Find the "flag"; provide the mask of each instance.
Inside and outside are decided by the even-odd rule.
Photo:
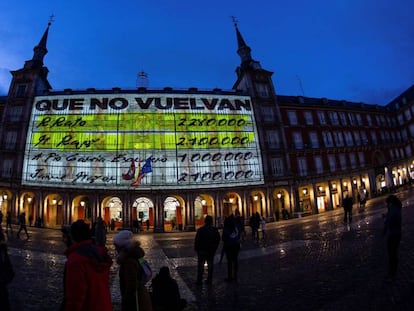
[[[152,172],[152,168],[151,157],[148,157],[141,169],[140,170],[138,175],[136,179],[132,184],[131,182],[131,186],[135,187],[139,185],[141,181],[148,173]]]
[[[134,159],[131,159],[131,162],[128,172],[124,174],[122,174],[122,178],[125,180],[130,180],[134,178],[135,174],[136,166],[135,168],[135,163]]]

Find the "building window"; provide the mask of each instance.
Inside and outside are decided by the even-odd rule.
[[[371,116],[367,114],[366,117],[368,126],[372,126],[373,125]]]
[[[322,174],[323,172],[323,164],[321,156],[316,156],[315,155],[314,160],[316,171],[317,174]]]
[[[405,117],[407,121],[409,121],[413,118],[412,117],[411,113],[409,109],[406,109],[405,112]]]
[[[371,131],[371,137],[373,144],[377,144],[378,143],[377,136],[375,131]]]
[[[16,90],[15,95],[17,97],[24,97],[26,95],[26,91],[27,85],[25,84],[19,84],[16,86]]]
[[[258,95],[263,98],[268,98],[269,96],[269,94],[268,85],[263,83],[258,83],[256,84]]]
[[[305,121],[307,125],[313,125],[314,123],[312,112],[308,111],[305,111],[304,113]]]
[[[345,126],[349,123],[347,121],[346,114],[343,112],[339,112],[339,115],[341,122],[342,125]]]
[[[365,166],[365,156],[363,152],[358,152],[358,157],[360,166]]]
[[[399,124],[403,124],[404,123],[403,114],[401,113],[397,115],[398,122]]]
[[[316,132],[310,132],[309,135],[310,140],[311,144],[311,147],[314,148],[319,148],[319,141],[318,136]]]
[[[318,115],[319,123],[322,125],[324,125],[328,124],[326,122],[325,113],[322,111],[318,111]]]
[[[356,156],[355,153],[349,153],[349,161],[352,169],[356,168],[357,166]]]
[[[358,131],[355,131],[353,132],[354,136],[355,144],[359,146],[361,145],[361,140],[360,135]]]
[[[336,111],[331,111],[329,114],[332,126],[333,125],[339,125],[338,115]]]
[[[17,136],[17,132],[11,131],[6,133],[5,148],[10,150],[11,149],[15,149],[16,147]]]
[[[333,147],[333,143],[332,134],[328,131],[324,131],[322,132],[323,140],[325,147]]]
[[[306,176],[307,174],[308,169],[307,168],[306,158],[302,157],[298,158],[297,157],[298,170],[298,174],[301,176]]]
[[[283,162],[282,158],[273,158],[272,161],[272,170],[273,176],[282,176],[284,175]]]
[[[328,155],[329,167],[331,172],[335,172],[336,170],[336,159],[335,155]]]
[[[292,133],[293,137],[294,145],[296,149],[303,149],[304,145],[303,147],[303,141],[302,136],[300,132],[294,132]]]
[[[340,147],[344,146],[343,136],[342,132],[336,131],[332,134],[334,134],[335,145],[338,147]]]
[[[405,145],[405,152],[407,157],[411,157],[412,155],[412,150],[411,145],[407,145],[406,147]]]
[[[297,125],[298,123],[296,111],[291,111],[293,110],[289,111],[288,110],[288,115],[289,123],[292,125]]]
[[[359,113],[355,115],[356,117],[357,124],[360,126],[364,125],[363,124],[361,115]]]
[[[263,119],[266,122],[273,122],[275,121],[274,112],[272,107],[268,107],[264,106],[266,107],[262,107]]]
[[[351,126],[355,125],[355,117],[353,113],[348,113],[348,116],[350,125],[353,125]]]
[[[346,145],[350,147],[353,146],[353,140],[352,135],[350,131],[345,131],[344,133],[345,137]]]
[[[267,136],[268,146],[271,148],[280,148],[280,143],[279,132],[275,130],[271,130],[266,132]]]
[[[16,122],[21,120],[22,114],[22,107],[20,106],[16,106],[12,108],[14,109],[9,109],[8,112],[8,120],[11,121]]]
[[[3,177],[12,177],[12,173],[13,161],[12,159],[2,159],[2,172],[1,172]]]
[[[347,165],[346,158],[345,154],[341,153],[340,155],[339,153],[339,159],[340,165],[342,170],[346,170],[347,169]]]
[[[368,140],[367,135],[365,131],[360,131],[361,139],[363,145],[368,145],[369,141]]]
[[[414,124],[410,124],[409,126],[409,130],[411,137],[414,137]]]

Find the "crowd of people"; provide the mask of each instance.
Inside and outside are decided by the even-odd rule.
[[[114,259],[119,266],[119,285],[121,296],[122,310],[161,311],[167,310],[178,311],[186,308],[188,302],[181,297],[178,285],[167,266],[163,266],[152,279],[152,272],[141,263],[145,262],[145,252],[131,230],[120,230],[113,237],[113,242],[117,255],[113,260],[109,254],[107,246],[106,227],[102,218],[98,217],[91,227],[83,220],[78,220],[70,225],[62,226],[62,238],[66,248],[65,254],[67,258],[63,273],[63,298],[60,310],[112,310],[111,294],[109,285],[110,271]],[[213,224],[213,217],[206,214],[203,226],[197,229],[193,245],[197,256],[196,285],[202,285],[203,275],[207,269],[206,284],[211,284],[213,280],[215,254],[222,240],[223,245],[220,263],[225,255],[227,266],[226,282],[237,282],[239,269],[238,259],[242,242],[246,237],[243,218],[237,209],[233,213],[224,219],[222,234]],[[387,212],[384,216],[384,234],[387,238],[388,261],[387,280],[394,281],[398,268],[398,251],[401,238],[402,204],[395,194],[386,198]],[[1,310],[10,310],[7,286],[14,278],[14,270],[8,255],[6,239],[9,229],[12,230],[8,213],[6,217],[6,234],[2,227],[3,215],[0,211],[0,300]],[[259,230],[263,241],[266,237],[266,220],[256,211],[249,220],[252,242],[260,239]],[[352,197],[346,197],[343,201],[345,222],[352,222]],[[24,231],[29,239],[25,223],[25,216],[23,212],[19,217],[20,226],[17,235]]]

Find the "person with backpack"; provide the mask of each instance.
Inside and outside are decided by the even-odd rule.
[[[64,273],[64,301],[61,309],[69,311],[82,310],[89,310],[112,311],[112,306],[109,279],[110,268],[112,264],[112,260],[109,255],[106,247],[94,245],[92,241],[89,225],[82,220],[78,220],[70,226],[70,230],[62,227],[63,239],[68,247],[65,253],[67,257]]]
[[[228,282],[237,281],[238,275],[238,257],[240,250],[240,233],[237,226],[234,215],[233,214],[225,219],[224,224],[222,238],[224,245],[224,249],[226,257],[227,263],[227,278],[224,280]]]
[[[117,258],[117,262],[119,265],[119,276],[122,310],[129,310],[152,311],[152,303],[150,295],[145,285],[146,279],[145,281],[146,275],[145,270],[142,266],[145,262],[144,258],[145,254],[144,250],[141,248],[139,240],[133,240],[133,233],[128,230],[122,230],[113,237],[113,242],[118,254]]]
[[[197,254],[197,279],[196,284],[199,285],[202,283],[202,279],[204,270],[204,264],[207,263],[208,274],[206,281],[207,284],[211,284],[213,275],[214,265],[214,257],[220,242],[220,234],[217,228],[213,226],[213,220],[212,216],[208,215],[204,218],[204,225],[197,230],[194,242],[194,249]]]

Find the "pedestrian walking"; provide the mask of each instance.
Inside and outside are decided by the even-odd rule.
[[[117,262],[119,265],[119,277],[122,307],[123,311],[137,310],[142,311],[153,311],[152,304],[150,295],[144,283],[141,281],[144,277],[144,272],[139,262],[140,260],[144,258],[145,252],[141,247],[139,241],[133,239],[133,233],[128,230],[122,230],[113,237],[113,242],[118,254],[117,258]]]
[[[347,222],[351,223],[352,221],[352,215],[353,201],[352,197],[351,197],[347,194],[343,200],[344,218],[344,223],[348,223]]]
[[[70,230],[70,237],[72,241],[64,238],[65,243],[69,245],[66,251],[67,261],[65,266],[64,279],[64,305],[63,310],[69,311],[80,310],[89,310],[112,311],[111,295],[109,284],[109,274],[112,261],[106,248],[94,245],[92,242],[90,228],[83,220],[78,220],[71,225]]]
[[[14,272],[12,264],[9,257],[7,248],[6,239],[3,231],[0,226],[0,307],[2,311],[10,311],[10,304],[8,290],[8,284],[13,280],[14,276]]]
[[[11,233],[13,233],[11,217],[11,213],[8,211],[6,214],[6,234],[8,234],[8,229],[10,229]]]
[[[217,228],[213,226],[213,220],[212,216],[207,215],[204,220],[204,225],[197,230],[194,242],[194,248],[197,254],[197,280],[196,282],[199,286],[202,282],[202,280],[204,269],[204,264],[207,263],[207,267],[208,271],[206,282],[207,284],[211,284],[213,275],[214,265],[214,257],[220,242],[220,234]]]
[[[28,240],[30,236],[29,235],[26,226],[26,216],[25,212],[22,212],[18,217],[20,227],[17,233],[17,237],[20,238],[20,234],[23,229],[24,233],[25,231],[26,237]]]
[[[4,216],[1,210],[0,211],[0,228],[2,225],[3,216]]]
[[[383,233],[387,238],[388,266],[388,272],[386,280],[392,282],[395,278],[397,274],[399,257],[398,252],[401,239],[402,207],[402,202],[394,195],[389,195],[386,200],[388,210],[385,216],[384,227]]]
[[[151,283],[152,295],[152,299],[153,307],[154,311],[180,311],[184,309],[187,305],[187,301],[181,297],[178,285],[175,279],[171,277],[169,268],[166,266],[160,267],[160,269],[158,274],[153,278]]]
[[[231,215],[225,219],[224,224],[222,239],[224,244],[224,248],[227,262],[227,278],[224,280],[230,282],[237,281],[238,275],[238,257],[240,249],[240,235],[233,215]]]

